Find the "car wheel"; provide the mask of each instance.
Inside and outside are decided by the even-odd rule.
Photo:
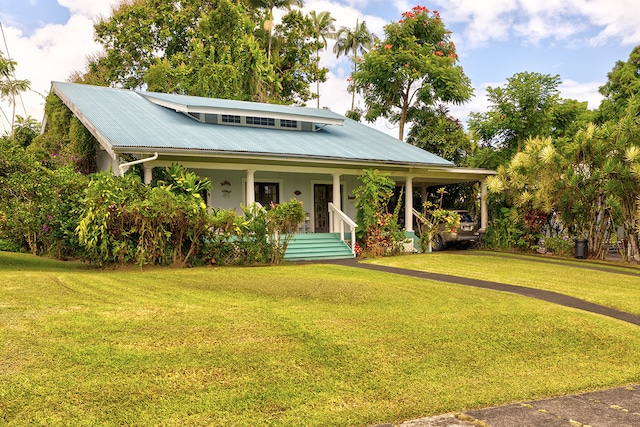
[[[444,247],[444,242],[442,236],[436,235],[432,240],[432,251],[441,251]]]

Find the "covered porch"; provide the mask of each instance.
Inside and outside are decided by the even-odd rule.
[[[243,207],[257,202],[263,205],[283,202],[295,198],[303,203],[307,214],[304,223],[298,228],[298,234],[333,234],[345,245],[355,240],[356,217],[355,198],[352,191],[361,184],[358,178],[367,167],[389,175],[398,185],[404,188],[404,195],[419,192],[422,200],[426,200],[426,192],[429,187],[465,182],[480,182],[480,231],[485,232],[488,221],[486,198],[487,192],[486,179],[493,171],[443,166],[428,166],[422,165],[411,167],[405,165],[381,164],[356,165],[336,162],[305,162],[298,159],[294,162],[289,159],[274,159],[257,161],[249,159],[239,162],[233,160],[212,162],[205,158],[173,156],[166,154],[159,156],[155,153],[140,153],[138,162],[144,169],[145,182],[151,182],[153,168],[169,166],[176,161],[203,177],[209,178],[213,188],[206,194],[206,201],[210,209],[232,209],[240,212]],[[420,210],[420,206],[414,206],[414,197],[403,197],[405,233],[413,240],[413,246],[417,247],[414,226],[413,209]],[[298,241],[305,241],[307,246],[322,246],[320,241],[301,237],[294,240],[294,247]],[[351,256],[355,256],[354,249],[348,244]],[[118,164],[118,173],[123,171]]]

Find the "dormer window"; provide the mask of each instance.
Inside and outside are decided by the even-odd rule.
[[[251,116],[247,116],[246,119],[246,124],[249,125],[275,127],[275,118],[259,117]]]
[[[241,117],[238,115],[228,115],[225,114],[221,115],[221,122],[223,123],[227,123],[240,124],[241,122]]]
[[[242,101],[205,98],[158,93],[140,92],[149,102],[186,115],[191,118],[205,124],[256,127],[291,131],[316,132],[329,125],[343,126],[344,118],[328,110],[311,109],[304,107],[295,107],[273,104],[265,104]]]

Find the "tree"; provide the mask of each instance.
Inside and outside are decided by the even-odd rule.
[[[272,52],[272,39],[273,37],[272,32],[274,27],[273,22],[273,10],[276,8],[289,8],[293,6],[303,7],[305,3],[301,0],[249,0],[249,4],[255,7],[268,9],[268,14],[267,18],[264,22],[264,27],[268,32],[268,38],[267,57],[270,61]]]
[[[378,47],[365,54],[364,59],[353,76],[354,86],[362,92],[367,110],[365,117],[370,122],[382,116],[399,125],[399,139],[404,139],[405,124],[414,120],[417,111],[426,107],[434,107],[442,103],[461,104],[469,100],[473,92],[470,81],[458,64],[458,57],[449,32],[445,27],[437,11],[430,12],[426,7],[416,6],[411,11],[403,13],[403,18],[384,27],[385,37]]]
[[[353,70],[350,82],[357,70],[357,65],[360,59],[359,54],[363,55],[373,47],[375,42],[376,36],[367,29],[365,20],[359,24],[357,19],[354,30],[344,26],[340,28],[336,34],[336,41],[333,50],[337,57],[351,53],[353,64]],[[352,94],[351,111],[354,111],[355,101],[355,88],[352,83],[350,89]]]
[[[316,68],[319,68],[320,54],[320,49],[326,49],[327,45],[327,38],[334,37],[335,27],[335,18],[331,17],[330,12],[324,11],[316,15],[316,11],[311,11],[310,14],[313,25],[316,35],[316,42],[318,43],[318,47],[316,51]],[[317,108],[320,108],[320,82],[319,78],[316,82],[316,89]]]
[[[448,108],[441,104],[435,108],[425,107],[418,109],[414,112],[414,123],[408,134],[407,142],[453,162],[458,166],[462,166],[472,149],[470,137],[465,133],[464,127],[461,122],[450,114]]]
[[[178,52],[171,56],[154,60],[144,76],[150,91],[181,93],[190,95],[267,102],[277,97],[278,89],[275,72],[260,47],[258,42],[251,32],[252,25],[242,7],[235,5],[227,0],[219,0],[213,9],[200,15],[197,26],[193,29],[191,37],[183,52]]]
[[[167,2],[163,0],[127,0],[114,8],[110,17],[101,19],[95,26],[96,40],[104,46],[104,54],[90,59],[85,74],[76,72],[72,77],[74,81],[108,85],[126,88],[265,102],[303,102],[310,98],[310,82],[324,80],[327,70],[318,67],[317,61],[312,60],[320,45],[310,19],[293,10],[276,28],[271,22],[273,8],[286,7],[293,3],[288,0],[249,0],[242,2],[227,0],[182,0],[178,2]]]
[[[601,103],[599,109],[599,121],[602,122],[620,117],[625,114],[625,109],[629,101],[632,96],[640,96],[640,46],[636,46],[632,51],[627,62],[617,61],[611,72],[608,75],[608,80],[606,84],[599,88],[599,92],[605,97]]]
[[[12,136],[15,122],[16,97],[22,92],[29,90],[30,86],[30,82],[27,80],[18,80],[15,76],[16,62],[4,57],[3,51],[0,51],[0,99],[5,100],[12,106],[12,114],[10,122],[12,131],[11,132]]]
[[[275,27],[274,32],[271,61],[273,65],[281,87],[279,102],[303,104],[312,97],[310,89],[311,81],[325,81],[328,69],[319,67],[314,55],[322,45],[317,39],[312,19],[308,16],[304,16],[299,10],[292,10],[282,18],[282,23]]]
[[[485,113],[470,113],[469,127],[477,136],[484,146],[504,150],[507,159],[521,150],[523,142],[528,138],[537,136],[544,137],[551,135],[554,110],[560,102],[558,87],[561,83],[560,77],[530,72],[520,72],[507,79],[507,84],[503,87],[487,87],[487,96],[490,103],[489,110]]]
[[[538,213],[557,216],[560,230],[568,237],[588,239],[590,254],[598,258],[605,258],[610,240],[618,238],[618,230],[622,230],[629,251],[621,254],[640,261],[640,253],[637,230],[637,195],[640,191],[640,121],[637,112],[640,107],[640,99],[634,97],[629,100],[625,115],[618,120],[608,122],[601,126],[589,124],[567,141],[541,137],[529,138],[525,143],[522,151],[516,153],[508,164],[498,168],[498,177],[488,179],[490,192],[506,192],[522,219],[533,218]]]
[[[13,130],[13,135],[12,137],[13,141],[23,147],[29,146],[34,139],[40,134],[40,123],[30,116],[24,118],[17,114]]]

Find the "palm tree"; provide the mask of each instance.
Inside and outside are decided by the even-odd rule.
[[[358,53],[363,55],[372,48],[377,37],[367,29],[365,20],[360,25],[356,19],[356,25],[354,30],[347,27],[341,27],[336,34],[336,43],[333,50],[337,57],[351,53],[353,60],[353,73],[357,72],[357,65]],[[351,110],[354,110],[355,89],[352,89],[352,101]]]
[[[13,108],[11,123],[11,134],[13,137],[13,131],[15,123],[16,96],[30,88],[30,82],[27,80],[17,80],[15,77],[16,62],[5,58],[2,52],[0,50],[0,99],[8,101]]]
[[[310,15],[312,19],[316,35],[316,39],[318,42],[322,41],[322,48],[326,49],[327,45],[327,38],[332,38],[335,34],[335,18],[331,17],[329,11],[323,11],[316,15],[316,11],[311,11]],[[319,80],[317,80],[317,108],[320,108],[320,103]],[[316,53],[316,66],[319,67],[319,56],[320,46],[319,46]]]

